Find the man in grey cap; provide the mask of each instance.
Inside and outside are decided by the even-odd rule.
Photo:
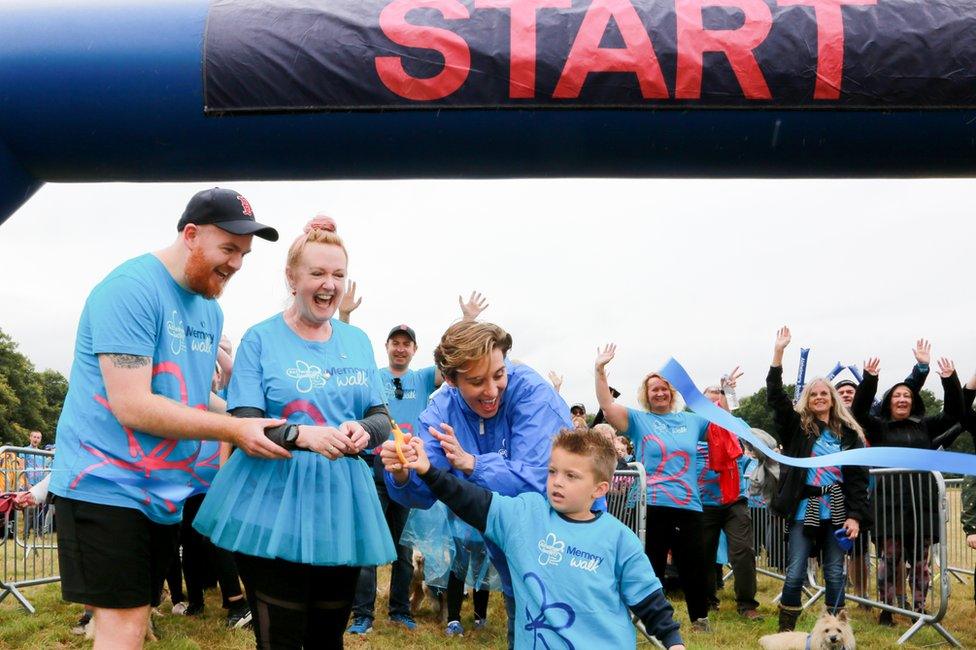
[[[146,634],[150,607],[158,604],[162,580],[175,549],[183,501],[190,492],[200,439],[227,441],[253,455],[269,458],[288,457],[288,452],[267,439],[263,428],[282,424],[281,420],[233,418],[224,413],[225,405],[210,389],[224,319],[216,300],[251,248],[253,235],[276,242],[277,231],[256,221],[250,204],[238,191],[213,187],[191,198],[178,224],[178,236],[169,246],[122,263],[94,288],[87,299],[79,323],[69,388],[57,429],[57,448],[50,487],[58,510],[58,547],[63,598],[95,607],[96,647],[139,648]]]

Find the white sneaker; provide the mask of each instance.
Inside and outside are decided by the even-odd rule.
[[[172,608],[172,614],[175,615],[180,615],[180,616],[184,615],[187,609],[188,605],[186,602],[179,602],[174,604]]]

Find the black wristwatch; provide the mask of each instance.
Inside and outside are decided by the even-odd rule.
[[[299,425],[295,424],[291,424],[286,427],[284,434],[283,441],[285,444],[286,448],[293,449],[297,449],[297,439],[299,435]]]

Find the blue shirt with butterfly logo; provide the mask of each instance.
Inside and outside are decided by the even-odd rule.
[[[633,648],[636,644],[635,629],[631,622],[628,607],[637,604],[662,587],[652,568],[638,537],[618,520],[607,513],[598,513],[595,519],[583,522],[565,518],[553,509],[543,495],[531,491],[511,498],[495,494],[491,500],[485,536],[504,551],[512,574],[515,600],[515,648]]]
[[[206,409],[210,401],[212,377],[224,318],[217,302],[180,287],[159,259],[149,253],[123,263],[93,289],[85,304],[78,327],[69,387],[57,429],[57,449],[49,491],[59,496],[101,504],[138,509],[156,523],[169,524],[180,522],[183,501],[199,482],[195,467],[201,446],[198,440],[170,439],[124,428],[111,412],[98,358],[100,354],[130,355],[152,359],[151,391],[192,408]]]

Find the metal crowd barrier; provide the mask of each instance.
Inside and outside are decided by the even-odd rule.
[[[960,582],[965,583],[963,575],[974,576],[974,565],[976,565],[976,552],[966,544],[966,535],[962,527],[961,518],[963,508],[962,497],[962,484],[965,479],[957,478],[945,479],[946,488],[947,516],[947,559],[946,571]]]
[[[610,489],[606,495],[608,512],[622,522],[636,534],[644,547],[646,538],[647,484],[645,468],[638,462],[628,463],[628,468],[616,470],[612,479]],[[648,633],[643,624],[635,615],[632,620],[640,633],[659,648],[664,648],[663,644],[656,638]]]
[[[959,643],[941,624],[947,610],[950,591],[949,571],[941,571],[942,567],[950,568],[948,548],[956,549],[961,528],[957,511],[952,517],[954,529],[947,514],[946,481],[939,472],[920,472],[892,469],[871,469],[876,486],[870,495],[875,519],[866,537],[847,557],[847,600],[913,619],[913,625],[896,641],[900,646],[925,626],[931,626],[952,645],[961,647]],[[782,520],[763,508],[749,508],[753,517],[758,573],[783,580],[788,562],[788,552]],[[802,607],[810,607],[825,594],[825,590],[817,575],[815,559],[811,561],[806,590],[809,597]]]
[[[0,574],[0,602],[10,594],[30,613],[34,614],[35,608],[20,590],[27,587],[60,581],[57,557],[54,505],[44,504],[21,511],[13,511],[3,518],[0,530],[0,546],[3,564]],[[38,449],[2,445],[0,449],[0,492],[7,493],[24,491],[49,476],[54,452]]]

